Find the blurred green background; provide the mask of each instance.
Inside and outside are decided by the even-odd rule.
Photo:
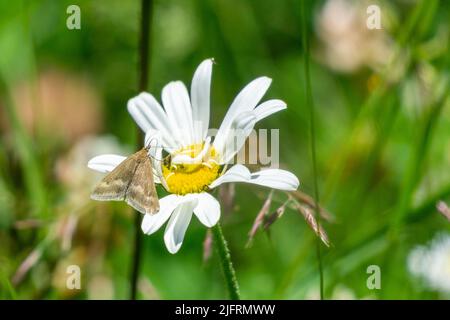
[[[133,212],[123,203],[100,203],[89,200],[89,192],[100,176],[85,167],[89,158],[101,153],[130,153],[136,149],[137,128],[126,110],[126,101],[137,93],[138,37],[140,1],[58,1],[52,0],[12,1],[0,0],[0,297],[4,299],[127,299],[133,240]],[[321,205],[334,215],[334,222],[322,222],[333,246],[322,246],[326,298],[425,299],[449,298],[450,288],[438,289],[412,271],[410,253],[417,245],[427,245],[437,234],[449,235],[450,223],[435,209],[438,201],[450,202],[450,110],[448,94],[450,21],[450,1],[356,1],[306,1],[310,7],[307,24],[311,45],[311,79],[315,106],[318,173]],[[211,124],[217,128],[233,98],[246,83],[263,74],[274,80],[266,96],[285,100],[289,108],[259,123],[260,128],[280,128],[280,165],[300,177],[300,191],[313,195],[313,174],[310,149],[309,112],[305,103],[304,54],[301,35],[300,1],[154,0],[153,11],[149,91],[159,99],[162,87],[171,80],[181,80],[189,85],[195,68],[205,58],[214,57],[217,62],[213,70]],[[268,231],[258,231],[250,247],[246,247],[249,231],[270,190],[253,186],[239,185],[222,191],[222,225],[228,241],[244,299],[316,299],[319,293],[315,235],[299,212],[290,208]],[[179,254],[170,255],[163,244],[163,229],[151,236],[144,236],[139,299],[210,299],[227,297],[216,253],[204,262],[203,244],[207,230],[194,218]],[[81,266],[82,290],[66,289],[66,266],[75,264]],[[369,30],[366,26],[368,4],[377,4],[381,9],[382,29]],[[66,8],[73,3],[81,7],[81,30],[68,30]],[[368,265],[381,267],[381,290],[371,290],[366,287]],[[450,280],[450,245],[440,252],[447,265],[440,269],[443,283]],[[272,212],[288,197],[275,191]]]

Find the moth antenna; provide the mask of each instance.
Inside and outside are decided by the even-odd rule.
[[[158,170],[153,170],[153,174],[158,177],[161,182],[164,178],[162,174],[161,176],[157,171]]]
[[[151,149],[149,148],[163,148],[163,146],[162,145],[158,145],[158,139],[155,137],[153,137],[144,148],[148,151],[147,152]],[[162,162],[168,158],[169,156],[170,158],[170,154],[160,159],[151,154],[148,154],[149,157],[156,161]],[[152,146],[153,139],[154,140],[156,140],[156,145]],[[167,150],[167,147],[166,148]]]
[[[149,154],[149,157],[156,161],[163,162],[165,159],[165,157],[161,158],[158,158],[153,155]]]
[[[148,144],[144,147],[147,152],[148,156],[154,160],[161,162],[164,161],[165,158],[159,159],[153,155],[149,153],[150,148],[163,148],[163,146],[162,145],[158,145],[158,139],[155,137],[154,137],[147,143]],[[156,171],[153,167],[152,173],[159,178],[160,182],[161,181],[164,179],[163,175],[160,175],[157,170]],[[156,141],[156,145],[153,146],[152,143],[155,139]]]
[[[156,147],[158,144],[158,140],[154,135],[148,142],[148,144],[146,140],[145,142],[147,144],[143,147],[148,151],[149,151],[151,147],[152,142],[156,140]]]
[[[150,148],[163,148],[162,145],[158,145],[158,139],[156,137],[152,137],[145,147],[144,147],[148,153],[149,149],[150,151]],[[152,154],[148,154],[151,158],[157,161],[163,161],[164,159],[165,158],[159,159],[153,155]],[[156,141],[156,145],[154,146],[152,146],[152,143],[155,139]]]

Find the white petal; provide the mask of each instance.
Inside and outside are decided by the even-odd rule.
[[[161,183],[167,191],[167,185],[162,172],[162,152],[163,148],[160,142],[158,142],[162,140],[160,132],[152,129],[147,132],[145,136],[145,146],[149,147],[148,154],[152,163],[152,167],[154,176],[154,183]]]
[[[254,109],[265,93],[269,87],[271,83],[271,79],[267,77],[261,77],[256,79],[251,82],[244,88],[241,91],[236,97],[230,107],[219,129],[215,140],[214,145],[216,149],[222,149],[224,142],[223,137],[230,128],[233,122],[237,116],[243,112],[250,111]]]
[[[106,154],[98,156],[97,156],[91,159],[88,163],[88,167],[93,170],[100,171],[98,172],[106,173],[110,172],[118,165],[124,160],[126,159],[126,157],[118,155],[110,154]]]
[[[299,181],[297,177],[292,173],[288,171],[279,169],[266,169],[251,174],[251,179],[246,182],[275,189],[287,191],[292,191],[297,190],[299,185]]]
[[[209,125],[210,109],[210,90],[213,59],[207,59],[202,62],[194,73],[193,79],[191,84],[192,116],[194,128],[194,143],[200,143],[205,139]]]
[[[191,219],[194,207],[197,205],[197,199],[185,196],[182,198],[187,198],[179,204],[173,213],[167,225],[164,236],[164,240],[167,248],[169,252],[173,254],[177,252],[180,248],[182,244],[184,237],[186,231]]]
[[[194,144],[193,124],[192,115],[192,109],[187,89],[181,81],[174,81],[176,82],[171,82],[164,87],[162,91],[162,101],[168,117],[169,122],[171,125],[172,131],[171,133],[176,135],[185,147]]]
[[[272,100],[265,101],[265,102],[256,107],[253,111],[255,113],[256,119],[257,122],[267,117],[276,112],[286,109],[286,104],[284,101],[276,99],[272,99]]]
[[[152,215],[148,214],[145,214],[141,226],[142,231],[146,234],[149,235],[157,231],[169,218],[172,213],[180,202],[181,198],[179,196],[171,194],[159,200],[160,202],[160,211],[157,213]]]
[[[172,158],[171,163],[176,164],[201,164],[205,155],[206,155],[209,150],[210,146],[210,142],[211,138],[206,136],[202,150],[199,152],[197,156],[193,157],[191,157],[191,155],[181,153],[176,155]],[[192,151],[188,150],[190,154],[190,152]]]
[[[161,106],[153,96],[145,92],[129,100],[127,106],[129,112],[140,128],[146,133],[152,129],[156,130],[161,133],[161,142],[167,150],[169,152],[178,149],[181,145],[178,141],[172,138],[172,128],[169,122],[168,117]]]
[[[220,157],[219,163],[225,164],[232,160],[234,156],[242,147],[244,145],[247,138],[251,133],[253,129],[256,122],[256,117],[253,110],[239,114],[233,122],[231,127],[225,134],[224,141],[222,149],[216,149]]]
[[[251,178],[251,174],[249,170],[244,166],[240,164],[236,164],[228,170],[221,176],[213,182],[210,186],[210,188],[214,188],[224,183],[235,182],[246,182],[250,180]]]
[[[194,213],[200,221],[203,224],[208,227],[214,226],[218,221],[220,217],[220,205],[218,201],[214,197],[208,193],[202,193],[198,194],[197,193],[198,203],[194,209]]]
[[[161,145],[160,141],[161,139],[161,135],[159,131],[154,129],[149,129],[151,130],[146,131],[144,139],[144,146],[149,148],[150,149],[149,154],[154,155],[152,154],[156,151],[151,152],[152,149],[157,150],[154,148],[162,146]]]
[[[231,168],[223,175],[214,181],[210,186],[210,188],[214,188],[224,183],[235,182],[242,182],[249,183],[286,191],[293,191],[297,189],[299,185],[299,181],[297,177],[289,171],[278,169],[270,169],[262,170],[258,172],[252,173],[244,166],[238,164]]]

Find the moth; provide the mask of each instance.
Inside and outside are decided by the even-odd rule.
[[[156,214],[159,210],[159,202],[153,177],[153,171],[151,161],[148,154],[149,146],[144,148],[128,157],[102,179],[92,192],[91,199],[102,201],[126,201],[132,207],[138,211],[145,214]]]

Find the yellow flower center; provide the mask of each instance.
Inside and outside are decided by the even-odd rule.
[[[162,167],[162,172],[168,188],[168,191],[175,194],[184,195],[190,193],[199,193],[207,190],[209,185],[220,175],[220,166],[215,160],[216,156],[216,152],[214,148],[210,147],[207,153],[200,159],[194,163],[172,163],[172,159],[178,155],[186,155],[194,158],[198,156],[205,145],[202,143],[183,148],[174,153],[165,160]]]

